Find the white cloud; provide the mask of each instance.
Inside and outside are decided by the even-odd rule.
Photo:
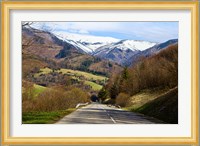
[[[90,33],[86,30],[79,30],[78,33],[83,34],[88,34]]]
[[[102,22],[68,22],[70,23],[66,23],[67,28],[70,29],[83,30],[87,30],[88,32],[91,31],[111,31],[115,30],[114,31],[118,29],[119,27],[120,29],[120,27],[119,23]]]
[[[104,32],[107,36],[112,33],[119,34],[117,37],[123,36],[128,38],[139,39],[147,40],[156,42],[160,42],[165,41],[172,38],[178,38],[178,23],[176,22],[39,22],[33,25],[37,28],[52,28],[53,31],[61,31],[74,33],[81,34],[94,34],[101,33],[101,36]]]

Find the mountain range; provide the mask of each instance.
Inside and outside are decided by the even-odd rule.
[[[140,60],[140,58],[147,57],[152,56],[150,55],[157,54],[160,50],[164,49],[170,45],[174,45],[174,44],[178,43],[178,39],[167,40],[166,42],[160,43],[147,41],[133,40],[120,40],[115,38],[109,37],[102,37],[98,36],[84,35],[68,33],[58,32],[53,33],[59,38],[73,45],[82,52],[94,56],[111,61],[115,62],[123,66],[129,66],[136,63],[136,62]]]
[[[39,30],[32,28],[23,28],[22,33],[24,37],[23,41],[27,42],[26,41],[31,38],[34,42],[34,44],[24,50],[30,53],[34,54],[43,58],[51,59],[67,67],[72,67],[77,66],[81,67],[84,63],[80,61],[86,61],[87,67],[90,68],[90,67],[94,68],[94,62],[100,64],[99,62],[104,62],[108,62],[117,66],[129,66],[134,64],[142,58],[151,56],[155,54],[169,46],[178,43],[178,39],[167,40],[166,42],[161,43],[145,41],[135,40],[120,40],[115,38],[109,37],[105,37],[86,35],[74,34],[70,33],[50,32]],[[108,64],[104,63],[102,64]]]

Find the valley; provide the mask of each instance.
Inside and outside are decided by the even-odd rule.
[[[120,114],[131,112],[137,115],[136,112],[145,114],[147,119],[150,115],[162,123],[178,123],[177,115],[178,111],[178,45],[178,39],[171,39],[160,43],[156,42],[140,40],[121,39],[110,37],[84,35],[69,33],[64,33],[48,30],[35,28],[32,24],[27,24],[22,27],[22,118],[22,124],[47,123],[55,123],[63,117],[69,114],[69,117],[75,111],[78,104],[84,104],[95,105],[95,107],[106,107],[120,108],[123,112],[116,112]],[[127,123],[132,123],[129,119]],[[102,108],[97,110],[101,112]],[[93,112],[91,115],[95,115]],[[92,121],[87,123],[93,123]]]

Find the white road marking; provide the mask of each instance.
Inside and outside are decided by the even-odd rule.
[[[110,115],[110,119],[114,122],[112,123],[116,123],[116,122]]]
[[[102,110],[106,112],[109,117],[112,121],[113,123],[117,123],[116,122],[112,117],[106,110],[106,109],[100,106],[99,106]]]

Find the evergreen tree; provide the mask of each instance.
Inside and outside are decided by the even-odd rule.
[[[108,97],[108,93],[106,89],[104,87],[99,91],[98,96],[98,100],[99,98],[102,102],[103,101]]]
[[[119,83],[119,92],[122,92],[127,93],[127,89],[128,91],[127,86],[128,82],[132,82],[131,81],[129,77],[129,72],[127,67],[125,67],[121,75]]]
[[[115,99],[119,93],[117,84],[115,82],[110,89],[110,97],[111,99]]]
[[[127,80],[128,78],[128,69],[129,68],[125,67],[122,73],[122,79]]]

